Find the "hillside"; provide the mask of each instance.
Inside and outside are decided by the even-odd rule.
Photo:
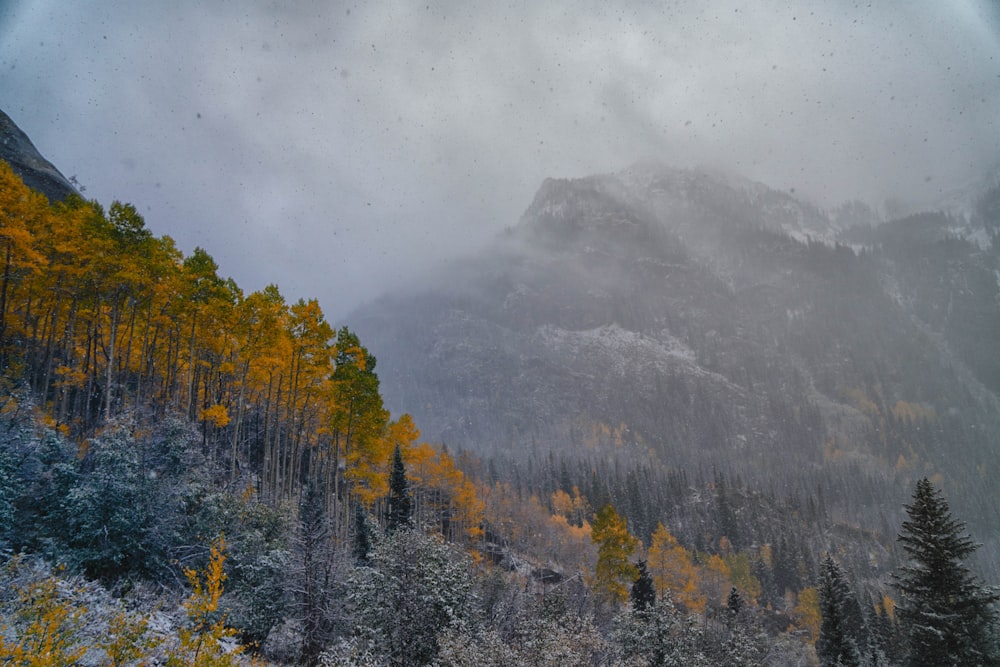
[[[576,459],[617,459],[738,475],[757,488],[824,489],[833,515],[858,527],[881,531],[886,510],[918,476],[936,476],[976,525],[992,532],[1000,496],[996,433],[1000,431],[1000,317],[996,251],[958,236],[982,234],[985,225],[941,213],[927,213],[874,226],[853,224],[848,206],[835,219],[789,195],[738,178],[647,163],[615,174],[545,182],[519,223],[479,255],[408,294],[395,294],[360,310],[351,319],[379,353],[386,404],[412,413],[428,437],[489,456],[513,458],[550,451]],[[875,497],[857,496],[857,470],[886,481]],[[978,533],[989,542],[993,569],[1000,565],[997,535]]]

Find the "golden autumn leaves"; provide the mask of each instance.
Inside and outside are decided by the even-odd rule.
[[[84,591],[72,590],[72,581],[53,575],[37,579],[27,573],[28,581],[16,587],[19,605],[10,638],[0,631],[0,663],[14,667],[60,667],[81,662],[86,657],[87,664],[114,666],[165,664],[169,667],[233,667],[248,663],[238,659],[244,648],[232,641],[238,631],[226,625],[226,616],[219,608],[226,576],[224,570],[226,543],[222,536],[212,543],[208,562],[203,570],[183,569],[191,591],[182,604],[186,620],[174,628],[153,630],[150,625],[151,616],[123,609],[109,613],[98,634],[84,626],[100,613],[89,616]],[[26,575],[18,571],[31,568],[16,557],[5,566],[9,574]]]
[[[744,600],[755,602],[761,594],[761,584],[752,571],[752,559],[760,559],[767,567],[771,558],[769,545],[763,545],[757,553],[735,552],[726,538],[721,537],[718,554],[692,553],[681,544],[661,522],[653,533],[648,547],[630,533],[625,519],[619,516],[613,505],[607,504],[595,514],[590,536],[598,551],[594,575],[588,583],[608,604],[624,604],[629,598],[630,587],[639,574],[634,562],[637,557],[644,560],[658,597],[669,596],[673,602],[690,614],[703,615],[708,607],[724,605],[729,592],[735,588]],[[799,627],[813,631],[819,611],[814,589],[808,588],[798,593],[794,616]],[[795,592],[789,590],[788,595],[796,596]]]
[[[230,484],[251,485],[264,501],[278,503],[295,496],[306,481],[322,491],[328,507],[349,495],[371,509],[384,494],[390,454],[398,444],[413,475],[416,508],[432,521],[435,513],[448,516],[454,534],[478,534],[482,507],[471,484],[448,454],[418,442],[419,432],[406,414],[394,422],[382,405],[374,359],[350,330],[329,325],[316,299],[288,303],[275,285],[247,294],[232,280],[220,277],[214,259],[200,247],[186,257],[168,236],[153,236],[133,205],[116,202],[107,209],[75,197],[51,207],[45,198],[26,187],[6,163],[0,162],[0,366],[7,381],[26,381],[44,409],[49,424],[82,443],[119,414],[143,414],[155,419],[171,411],[200,424],[205,455],[227,474]]]

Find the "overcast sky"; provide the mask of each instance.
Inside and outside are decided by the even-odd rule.
[[[1000,159],[1000,28],[995,1],[841,2],[466,2],[213,1],[0,0],[0,105],[65,175],[75,176],[102,205],[118,199],[136,204],[154,233],[171,235],[186,253],[201,245],[248,291],[276,281],[290,300],[316,296],[335,326],[356,304],[407,282],[424,269],[479,246],[503,227],[515,224],[543,178],[613,171],[648,157],[676,166],[719,165],[830,207],[844,200],[928,199],[980,177]]]

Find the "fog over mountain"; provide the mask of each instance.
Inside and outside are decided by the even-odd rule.
[[[875,213],[860,206],[842,208],[832,217],[788,194],[746,179],[646,162],[612,174],[545,181],[519,223],[481,253],[440,273],[431,287],[404,291],[364,307],[350,319],[376,352],[387,404],[395,411],[411,411],[427,438],[503,460],[557,456],[596,461],[616,460],[625,466],[671,466],[739,475],[757,488],[824,489],[835,517],[884,535],[907,487],[923,475],[935,476],[978,528],[991,569],[1000,566],[997,545],[997,416],[1000,412],[1000,264],[997,253],[1000,187],[980,191],[969,219],[929,212],[871,225]]]
[[[855,197],[884,209],[886,200],[932,202],[981,177],[1000,151],[997,12],[994,2],[828,3],[807,8],[781,3],[460,3],[400,4],[307,2],[167,3],[13,1],[0,6],[0,105],[56,165],[105,205],[115,198],[138,203],[153,227],[176,238],[181,248],[209,247],[224,272],[252,289],[277,280],[288,294],[318,296],[329,313],[339,313],[481,245],[516,219],[544,177],[578,177],[620,169],[645,156],[679,167],[706,165],[733,171],[828,208]]]

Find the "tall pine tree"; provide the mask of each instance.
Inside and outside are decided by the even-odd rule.
[[[962,561],[979,547],[965,531],[965,525],[953,518],[942,494],[925,478],[917,483],[911,504],[904,506],[910,519],[904,522],[898,539],[909,558],[895,576],[901,599],[897,610],[902,628],[908,639],[908,665],[915,667],[952,667],[999,664],[993,645],[997,617],[993,604],[1000,598],[995,591],[985,588]]]
[[[656,592],[653,580],[648,571],[644,560],[639,560],[637,564],[638,576],[631,588],[630,592],[630,596],[632,607],[637,611],[643,611],[652,606],[656,600]]]
[[[728,596],[726,605],[727,607],[726,622],[730,627],[736,622],[744,606],[743,601],[736,587],[732,586]]]
[[[840,567],[828,553],[824,559],[821,567],[819,591],[820,608],[822,617],[816,648],[821,664],[825,667],[857,667],[861,665],[860,639],[858,635],[860,622],[860,608],[854,595],[850,589]]]
[[[392,532],[401,527],[410,527],[412,523],[412,499],[410,495],[405,465],[402,459],[401,448],[397,445],[394,450],[392,466],[389,481],[389,494],[387,502],[387,531]]]

